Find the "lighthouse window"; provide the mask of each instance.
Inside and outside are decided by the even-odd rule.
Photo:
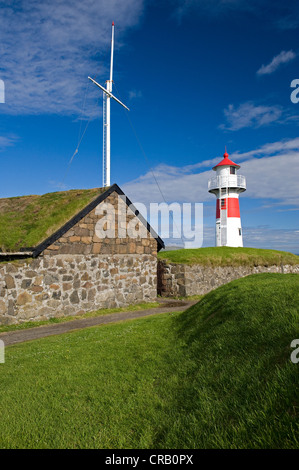
[[[230,167],[230,174],[236,174],[236,168],[234,167]]]
[[[239,230],[239,236],[243,235],[242,234],[242,229],[241,228],[237,229]]]
[[[221,208],[224,208],[225,206],[225,199],[221,199]]]

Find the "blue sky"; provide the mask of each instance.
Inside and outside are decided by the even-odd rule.
[[[299,77],[299,49],[298,45],[299,5],[296,1],[240,0],[97,0],[73,1],[0,0],[0,78],[5,86],[5,103],[0,103],[0,150],[1,172],[0,197],[45,193],[65,189],[99,187],[102,183],[102,93],[87,78],[89,74],[103,85],[109,74],[111,23],[115,21],[114,94],[130,108],[129,114],[114,101],[111,106],[111,181],[117,183],[133,201],[146,203],[163,201],[156,180],[168,202],[201,202],[204,206],[204,246],[214,246],[215,197],[207,192],[207,181],[212,176],[211,167],[221,159],[226,145],[231,159],[242,165],[239,173],[247,177],[247,191],[239,197],[245,245],[263,248],[275,248],[299,253],[299,103],[291,102],[291,82]],[[69,163],[82,136],[79,151]]]

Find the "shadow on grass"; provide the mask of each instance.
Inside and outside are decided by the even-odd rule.
[[[236,280],[209,293],[200,302],[173,318],[171,330],[175,343],[181,352],[180,359],[173,367],[171,373],[176,376],[176,389],[170,400],[170,406],[173,416],[173,426],[160,432],[159,438],[167,443],[180,441],[180,435],[186,436],[183,445],[189,447],[252,448],[295,448],[299,443],[298,414],[298,397],[295,388],[299,386],[298,374],[294,365],[290,361],[290,343],[298,332],[299,318],[299,275],[263,274]]]

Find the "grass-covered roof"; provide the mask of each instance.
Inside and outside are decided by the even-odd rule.
[[[94,188],[92,189],[62,191],[40,195],[34,195],[6,198],[0,198],[0,251],[5,252],[16,252],[22,249],[36,246],[51,235],[73,217],[88,204],[108,188]]]

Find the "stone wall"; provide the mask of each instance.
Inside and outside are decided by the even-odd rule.
[[[94,254],[146,254],[157,255],[157,241],[140,221],[119,195],[114,191],[101,203],[91,211],[69,230],[60,237],[57,241],[53,243],[42,253],[46,255],[69,254],[83,254],[87,255]],[[103,226],[103,236],[98,236]],[[111,230],[109,235],[107,228]]]
[[[102,308],[110,308],[155,300],[157,296],[157,257],[151,254],[79,255],[81,254],[69,255],[57,254],[53,256],[46,255],[36,259],[17,261],[0,264],[0,324],[10,324],[33,320],[41,320],[61,316],[74,315]]]
[[[233,267],[229,266],[219,267],[213,267],[198,265],[192,265],[168,263],[163,260],[158,260],[158,294],[162,296],[171,297],[199,295],[205,294],[214,289],[235,279],[247,276],[248,275],[258,273],[299,273],[299,265],[292,266],[288,265],[272,266],[256,266],[252,267],[246,266]]]

